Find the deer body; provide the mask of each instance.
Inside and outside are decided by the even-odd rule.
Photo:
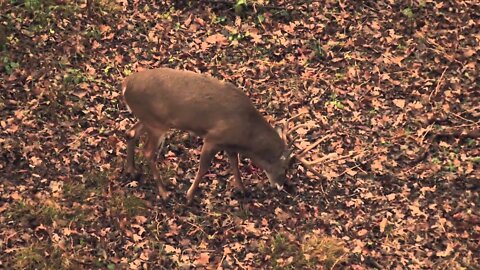
[[[277,132],[263,117],[255,108],[248,97],[239,89],[229,83],[223,82],[211,77],[188,71],[183,71],[165,68],[147,70],[133,74],[126,78],[123,84],[123,96],[128,107],[139,120],[127,133],[129,140],[127,146],[127,173],[134,173],[134,150],[138,137],[143,133],[147,133],[147,140],[144,151],[145,156],[153,173],[154,178],[159,184],[159,192],[163,199],[167,198],[168,194],[160,181],[160,175],[155,163],[155,154],[159,145],[163,144],[165,133],[171,128],[192,132],[204,138],[204,144],[201,152],[199,169],[192,185],[187,194],[187,198],[190,203],[202,177],[207,171],[213,157],[219,150],[224,150],[229,158],[236,186],[245,192],[238,167],[238,153],[250,158],[254,163],[265,170],[271,184],[279,188],[283,186],[290,153],[285,143]]]

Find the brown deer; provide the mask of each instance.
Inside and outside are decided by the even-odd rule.
[[[156,164],[156,151],[164,143],[165,135],[169,129],[177,129],[194,133],[204,139],[203,146],[201,151],[199,168],[195,178],[187,193],[187,200],[191,204],[195,192],[203,176],[207,171],[214,156],[218,151],[224,150],[229,159],[236,188],[245,193],[245,187],[241,179],[238,163],[240,154],[251,159],[256,165],[265,170],[268,180],[272,186],[282,189],[286,180],[286,174],[292,155],[291,144],[287,145],[284,140],[287,136],[285,131],[275,130],[255,108],[250,100],[241,90],[229,83],[218,80],[214,78],[189,71],[184,71],[165,68],[159,68],[139,72],[128,76],[123,83],[122,92],[127,106],[139,121],[132,126],[127,132],[128,139],[126,172],[130,174],[134,173],[134,150],[138,139],[142,134],[147,133],[147,139],[144,149],[144,155],[153,174],[153,178],[158,184],[159,193],[165,201],[168,197],[168,193],[161,181],[159,171]]]

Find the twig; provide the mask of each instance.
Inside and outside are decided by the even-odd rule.
[[[241,269],[245,269],[245,267],[243,265],[233,253],[232,255],[235,260],[237,264]]]
[[[440,137],[451,137],[464,138],[462,139],[468,138],[472,138],[472,139],[480,137],[480,128],[477,128],[466,132],[464,132],[461,130],[456,130],[448,131],[450,130],[439,132],[436,135],[435,133],[434,139],[436,139]]]
[[[434,124],[432,124],[428,126],[425,132],[422,137],[421,142],[420,140],[420,145],[423,145],[423,143],[425,139],[428,134],[432,129]]]
[[[200,231],[206,235],[208,235],[200,226],[195,224],[188,221],[184,221],[193,227],[195,227],[197,231]]]
[[[434,145],[436,141],[443,137],[450,137],[464,139],[470,138],[475,139],[480,137],[480,128],[475,128],[475,129],[465,132],[459,129],[443,131],[437,132],[432,135],[427,142],[429,142],[423,147],[422,147],[420,152],[415,159],[410,162],[410,166],[415,165],[424,160],[429,154],[429,149]]]
[[[301,125],[294,126],[292,129],[288,130],[286,134],[287,138],[288,138],[289,135],[298,129],[303,128],[309,127],[309,125],[307,124],[299,124]]]
[[[287,124],[291,121],[297,118],[302,115],[306,114],[306,112],[303,112],[299,113],[287,119],[286,122]]]
[[[336,177],[340,177],[344,175],[348,170],[352,170],[357,168],[361,166],[363,164],[357,164],[357,165],[350,167],[346,169]]]
[[[225,253],[222,257],[221,261],[219,262],[216,269],[222,269],[220,268],[226,256]]]
[[[450,114],[458,118],[468,122],[477,124],[479,122],[472,121],[474,120],[467,119],[458,114],[452,113],[454,112],[449,112]]]
[[[372,153],[369,154],[369,156],[371,157],[366,160],[346,169],[340,174],[337,177],[343,176],[348,170],[352,170],[358,168],[363,172],[366,172],[363,169],[359,168],[362,165],[366,163],[371,161],[372,160],[376,157],[376,154]]]
[[[429,96],[429,102],[431,99],[432,95],[437,93],[440,88],[441,84],[443,80],[444,76],[445,73],[448,68],[448,66],[447,66],[442,73],[438,82],[434,90],[434,91],[431,92]]]
[[[13,5],[6,9],[1,13],[3,13],[2,15],[0,15],[2,18],[3,16],[4,13],[6,15],[10,12],[15,8],[21,7],[25,6],[25,2],[24,4],[23,2],[18,4]]]
[[[346,252],[340,256],[334,263],[331,267],[330,270],[333,270],[337,263],[340,262],[341,258],[342,260],[344,256],[345,257],[347,253]]]
[[[325,84],[331,89],[333,90],[334,87],[333,86],[331,83],[324,79],[319,77],[316,78],[321,81]]]
[[[471,108],[461,113],[462,114],[469,113],[473,111],[479,110],[480,108],[480,106],[476,106],[476,107]]]

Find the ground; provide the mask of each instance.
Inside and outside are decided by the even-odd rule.
[[[480,269],[480,115],[479,46],[480,4],[476,1],[332,1],[158,1],[94,0],[89,9],[83,1],[0,0],[0,269],[166,269],[179,268],[250,269]],[[296,132],[298,149],[312,148],[304,156],[318,173],[314,174],[298,161],[287,174],[296,191],[288,193],[270,189],[264,173],[244,158],[241,163],[242,176],[251,196],[242,196],[235,191],[224,154],[219,152],[192,205],[186,205],[185,194],[196,171],[202,139],[177,131],[170,134],[158,164],[173,196],[162,202],[139,151],[140,178],[124,175],[126,141],[125,132],[136,120],[127,110],[120,95],[121,79],[133,72],[152,67],[169,67],[200,72],[231,82],[244,91],[273,126],[297,114],[290,127],[303,124]]]

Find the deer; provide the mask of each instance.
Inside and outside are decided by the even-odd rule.
[[[271,186],[281,191],[286,183],[286,174],[294,155],[292,146],[295,139],[286,143],[288,133],[295,129],[287,130],[284,122],[284,128],[273,128],[255,107],[249,97],[241,90],[232,84],[207,75],[185,70],[165,68],[155,68],[133,73],[124,79],[122,85],[122,95],[128,110],[139,120],[126,132],[127,142],[126,173],[130,175],[135,174],[135,150],[139,137],[146,133],[146,140],[143,151],[145,159],[157,185],[159,194],[164,201],[170,196],[160,178],[160,173],[156,163],[156,152],[164,146],[166,134],[171,129],[186,131],[204,138],[197,172],[186,195],[188,205],[193,201],[195,193],[213,158],[218,151],[223,151],[228,158],[236,189],[245,194],[247,191],[242,181],[239,166],[239,156],[250,158],[254,164],[264,170]],[[304,163],[308,170],[312,170],[311,164]]]

